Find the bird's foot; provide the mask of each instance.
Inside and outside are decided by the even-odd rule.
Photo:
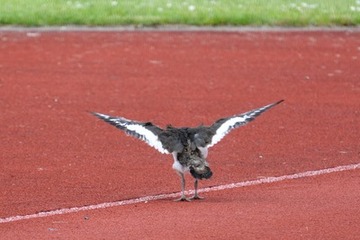
[[[189,202],[192,200],[185,197],[186,196],[182,196],[178,199],[173,200],[176,202],[185,201]]]
[[[205,198],[203,197],[201,197],[197,194],[194,195],[194,196],[189,199],[192,200],[201,200]]]

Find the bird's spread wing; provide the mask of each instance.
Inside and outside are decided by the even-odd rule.
[[[233,117],[224,118],[217,120],[214,124],[210,126],[210,128],[214,134],[211,136],[211,140],[207,147],[211,147],[213,146],[221,140],[233,129],[237,128],[246,124],[253,120],[258,116],[269,109],[278,104],[284,101],[285,100],[281,100],[277,102],[267,105],[263,107],[252,110],[245,113],[240,114],[232,116]]]
[[[159,151],[159,152],[168,154],[170,152],[164,148],[161,142],[158,137],[164,130],[156,126],[149,122],[146,123],[129,120],[125,118],[121,117],[114,117],[100,113],[92,112],[92,114],[110,124],[124,131],[129,135],[144,141],[149,145],[153,147]]]

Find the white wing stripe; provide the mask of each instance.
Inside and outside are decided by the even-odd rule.
[[[144,127],[140,125],[134,124],[124,125],[129,131],[133,131],[142,136],[144,136],[144,138],[143,140],[145,141],[151,146],[158,150],[159,152],[168,154],[169,152],[165,149],[162,147],[162,143],[161,143],[156,135],[152,132]]]
[[[216,133],[212,138],[211,144],[207,147],[210,147],[214,145],[220,141],[234,126],[235,125],[240,123],[243,122],[245,123],[247,118],[246,116],[240,116],[242,117],[237,117],[231,118],[225,122],[217,129]]]

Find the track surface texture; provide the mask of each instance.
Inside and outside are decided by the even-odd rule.
[[[282,99],[286,101],[245,126],[232,132],[210,150],[208,159],[215,176],[199,183],[201,188],[360,163],[360,31],[244,31],[240,32],[174,31],[49,31],[23,30],[19,31],[0,31],[0,139],[0,219],[70,208],[176,192],[180,191],[180,179],[171,168],[172,156],[162,155],[152,148],[93,117],[86,111],[96,111],[142,121],[150,121],[163,127],[170,123],[175,126],[194,126],[211,123],[219,118],[247,111]],[[169,198],[100,209],[0,223],[1,239],[345,239],[357,239],[360,235],[360,169],[322,175],[231,189],[201,193],[205,200],[189,202],[174,202]],[[193,189],[192,178],[187,175],[187,189]]]

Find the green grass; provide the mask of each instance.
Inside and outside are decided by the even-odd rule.
[[[352,26],[360,24],[360,0],[307,0],[301,1],[293,0],[176,0],[82,0],[0,0],[0,25],[44,26],[69,25],[94,25],[98,26],[109,25],[143,25],[147,26],[170,24],[205,25],[211,26],[220,25],[258,25],[281,26],[329,26],[333,25]]]

